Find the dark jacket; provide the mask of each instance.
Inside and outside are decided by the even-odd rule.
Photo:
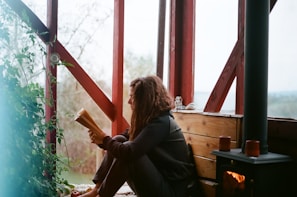
[[[189,150],[181,130],[174,119],[173,115],[169,112],[166,112],[154,119],[146,126],[134,140],[128,143],[122,143],[115,140],[108,136],[104,138],[103,143],[100,147],[101,147],[111,152],[116,158],[125,160],[127,162],[138,158],[146,154],[163,175],[165,178],[171,181],[176,181],[186,179],[192,175],[194,168],[189,156]],[[122,134],[128,137],[127,133]]]

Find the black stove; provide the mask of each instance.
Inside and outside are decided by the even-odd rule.
[[[248,197],[263,196],[283,196],[290,197],[293,193],[291,184],[294,177],[291,175],[292,169],[292,164],[290,156],[273,153],[262,154],[258,157],[249,157],[242,153],[242,149],[232,149],[228,152],[224,151],[214,150],[213,153],[217,157],[216,164],[216,177],[218,184],[216,195],[219,197],[233,197],[238,196],[243,197],[250,196]]]

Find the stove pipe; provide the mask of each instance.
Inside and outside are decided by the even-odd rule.
[[[264,154],[268,153],[267,136],[267,109],[268,75],[268,39],[270,4],[270,0],[246,0],[245,23],[245,57],[244,61],[245,66],[244,75],[244,106],[243,131],[242,152],[245,153],[245,140],[260,140],[260,154]]]

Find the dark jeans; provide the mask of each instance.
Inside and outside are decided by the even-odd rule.
[[[135,160],[131,161],[125,161],[118,159],[114,158],[111,153],[107,151],[104,156],[104,158],[101,165],[93,179],[94,183],[101,183],[101,187],[100,187],[98,192],[101,197],[111,197],[115,195],[115,194],[126,181],[131,188],[135,192],[137,196],[142,197],[182,197],[186,196],[186,189],[188,181],[169,182],[162,175],[154,165],[150,159],[145,155]],[[124,143],[130,143],[124,136],[119,135],[113,138]]]

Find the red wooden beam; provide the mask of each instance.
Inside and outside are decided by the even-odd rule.
[[[56,125],[57,103],[57,88],[56,83],[53,82],[52,78],[57,78],[57,68],[56,66],[52,66],[52,61],[51,63],[50,58],[51,54],[55,51],[55,44],[51,45],[47,45],[47,49],[46,70],[45,97],[48,102],[45,106],[45,119],[47,123],[51,122],[51,124]],[[58,5],[58,1],[56,0],[50,0],[48,1],[47,10],[48,13],[47,18],[47,24],[49,31],[49,40],[53,40],[57,38],[57,29]],[[53,145],[52,148],[52,152],[56,154],[55,146],[56,148],[56,130],[54,125],[51,129],[47,131],[46,136],[46,141],[51,144]]]
[[[236,113],[243,114],[243,100],[244,95],[243,91],[244,85],[244,67],[243,63],[244,55],[244,47],[243,43],[244,37],[244,26],[245,0],[239,0],[239,13],[238,18],[239,16],[238,33],[238,39],[220,76],[210,96],[204,109],[205,112],[218,112],[220,111],[229,90],[236,75],[237,76],[236,97]],[[271,12],[277,0],[270,0],[270,10]]]
[[[114,119],[114,110],[115,112],[114,106],[110,101],[109,99],[104,93],[97,85],[82,68],[78,63],[64,47],[58,40],[55,42],[56,46],[56,52],[60,55],[61,61],[66,62],[72,66],[66,66],[66,67],[87,92],[95,102],[109,118],[109,119],[113,121]]]
[[[114,21],[113,54],[113,73],[112,96],[112,101],[115,107],[114,116],[114,120],[112,124],[112,135],[115,135],[121,132],[129,126],[126,122],[121,121],[122,117],[123,107],[123,57],[124,33],[124,6],[125,0],[114,0]]]
[[[182,41],[182,68],[181,73],[182,77],[181,86],[181,94],[183,97],[184,104],[186,105],[194,101],[194,74],[195,40],[195,0],[184,0],[183,13],[183,19],[182,28],[183,32]]]
[[[66,67],[78,81],[96,103],[109,118],[113,122],[115,119],[115,108],[113,104],[100,88],[96,84],[83,69],[78,63],[64,47],[58,40],[54,39],[50,39],[49,29],[45,26],[42,22],[23,2],[19,0],[5,0],[10,7],[21,17],[24,12],[27,14],[29,21],[23,21],[26,23],[35,31],[41,40],[45,43],[55,47],[55,52],[59,54],[62,61],[66,62],[73,66],[66,66]],[[121,121],[123,126],[128,124],[126,120],[122,116],[118,117],[118,121]]]
[[[244,64],[244,52],[243,52],[238,62],[238,64],[236,70],[236,94],[235,109],[235,113],[238,114],[243,114],[244,110]],[[245,16],[245,0],[238,0],[238,39],[242,39],[240,37],[242,34],[244,38]]]
[[[189,104],[187,103],[193,102],[194,90],[194,51],[195,41],[194,37],[195,33],[194,29],[195,1],[193,0],[171,0],[171,9],[170,16],[171,20],[170,27],[170,43],[169,82],[169,91],[173,97],[179,95],[183,97],[184,104]]]
[[[20,0],[4,0],[15,12],[17,14],[23,19],[22,16],[23,18],[22,14],[26,13],[29,19],[29,21],[24,21],[25,23],[33,29],[41,40],[45,43],[49,43],[50,41],[49,29],[48,29],[46,25],[44,25],[38,17],[33,13],[31,9],[30,9]]]
[[[236,75],[236,67],[243,53],[244,42],[243,35],[242,35],[240,39],[236,42],[235,46],[219,78],[212,92],[204,109],[205,112],[219,112],[223,104],[225,98]]]
[[[236,97],[235,110],[235,114],[243,114],[244,112],[244,55],[243,53],[241,57],[236,68],[236,80],[237,78],[236,85]]]
[[[181,81],[181,77],[179,74],[181,71],[181,59],[179,55],[177,54],[180,54],[181,47],[178,39],[176,39],[181,37],[179,29],[181,29],[180,26],[178,18],[182,18],[179,16],[181,12],[176,10],[182,6],[178,5],[177,5],[179,1],[175,0],[171,0],[170,11],[170,33],[169,60],[169,91],[173,97],[174,96],[181,95],[180,86]]]

